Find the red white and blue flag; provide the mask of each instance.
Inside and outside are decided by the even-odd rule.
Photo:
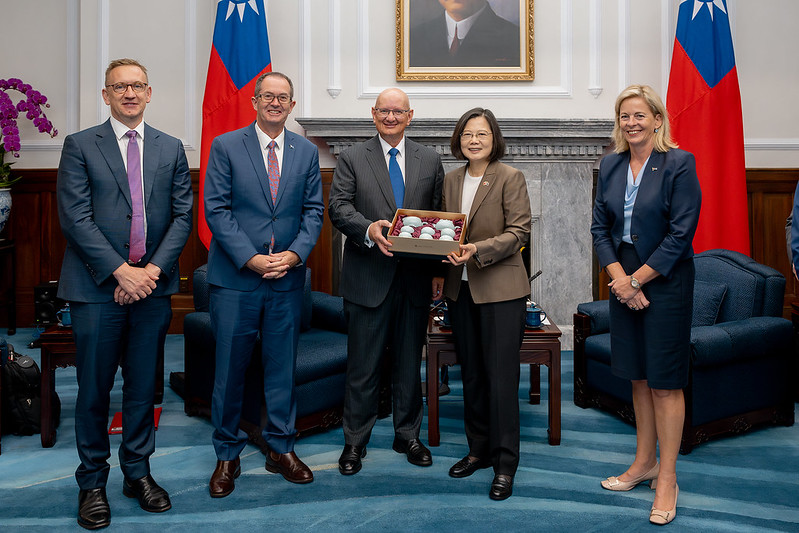
[[[212,141],[217,135],[246,126],[254,120],[255,114],[251,99],[254,95],[255,83],[261,73],[271,71],[271,61],[264,4],[263,0],[220,0],[217,5],[213,40],[204,95],[200,168],[198,234],[206,248],[210,247],[211,233],[206,223],[203,203],[204,181]]]
[[[716,248],[731,249],[748,255],[750,250],[747,190],[746,184],[742,108],[726,0],[682,0],[680,3],[667,97],[667,105],[673,137],[680,147],[693,153],[696,158],[698,176],[702,191],[702,207],[697,231],[692,244],[696,252]]]

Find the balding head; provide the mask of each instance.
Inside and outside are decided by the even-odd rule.
[[[413,116],[413,111],[410,107],[409,98],[405,92],[397,88],[390,88],[381,92],[378,96],[372,111],[373,120],[381,137],[392,146],[396,146],[403,138],[405,128],[409,125]]]

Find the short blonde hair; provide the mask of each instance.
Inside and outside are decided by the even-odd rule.
[[[119,67],[124,66],[135,66],[141,69],[144,74],[145,78],[144,82],[148,82],[147,69],[140,63],[137,60],[128,58],[119,58],[111,61],[108,66],[105,72],[105,82],[107,85],[109,76],[112,70]]]
[[[642,98],[655,116],[661,115],[662,124],[654,134],[654,150],[660,152],[666,152],[679,146],[671,139],[670,128],[667,109],[658,95],[649,85],[634,84],[623,90],[617,98],[615,104],[614,127],[612,137],[615,145],[614,152],[619,153],[629,150],[629,144],[625,138],[621,129],[619,116],[622,103],[629,98],[638,97]]]

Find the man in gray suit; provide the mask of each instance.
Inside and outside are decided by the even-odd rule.
[[[349,325],[347,374],[343,423],[345,446],[339,461],[339,470],[344,476],[359,472],[378,410],[379,365],[387,348],[392,357],[393,415],[395,434],[393,450],[407,455],[408,462],[421,466],[432,465],[431,454],[418,438],[423,413],[420,370],[422,349],[425,335],[433,274],[438,262],[410,258],[398,258],[392,254],[385,233],[397,208],[432,210],[439,209],[444,171],[440,157],[435,151],[405,138],[404,131],[414,117],[407,94],[393,87],[380,93],[371,111],[378,135],[343,152],[337,163],[330,192],[329,216],[334,226],[346,236],[340,286]]]
[[[112,117],[104,123],[66,137],[58,170],[57,199],[60,224],[67,241],[57,295],[70,303],[75,344],[78,388],[75,416],[76,442],[81,463],[75,474],[80,489],[78,524],[90,530],[110,525],[110,510],[105,489],[109,473],[110,444],[107,430],[110,395],[118,365],[122,366],[124,381],[122,411],[123,431],[119,454],[124,496],[136,498],[143,510],[160,513],[171,508],[170,496],[151,477],[149,459],[155,448],[153,405],[157,361],[162,351],[171,316],[170,295],[177,292],[179,281],[178,258],[192,229],[192,190],[188,165],[182,142],[143,123],[144,110],[151,97],[146,69],[134,59],[112,60],[106,71],[102,95]]]

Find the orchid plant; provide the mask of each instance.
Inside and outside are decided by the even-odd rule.
[[[7,187],[22,178],[11,179],[11,163],[5,163],[5,156],[8,152],[18,159],[21,147],[19,130],[17,120],[21,113],[36,126],[41,133],[46,133],[53,137],[58,133],[43,111],[42,107],[49,108],[46,96],[34,89],[29,85],[16,78],[0,79],[0,187]],[[21,93],[24,97],[15,104],[9,94],[11,90]]]

